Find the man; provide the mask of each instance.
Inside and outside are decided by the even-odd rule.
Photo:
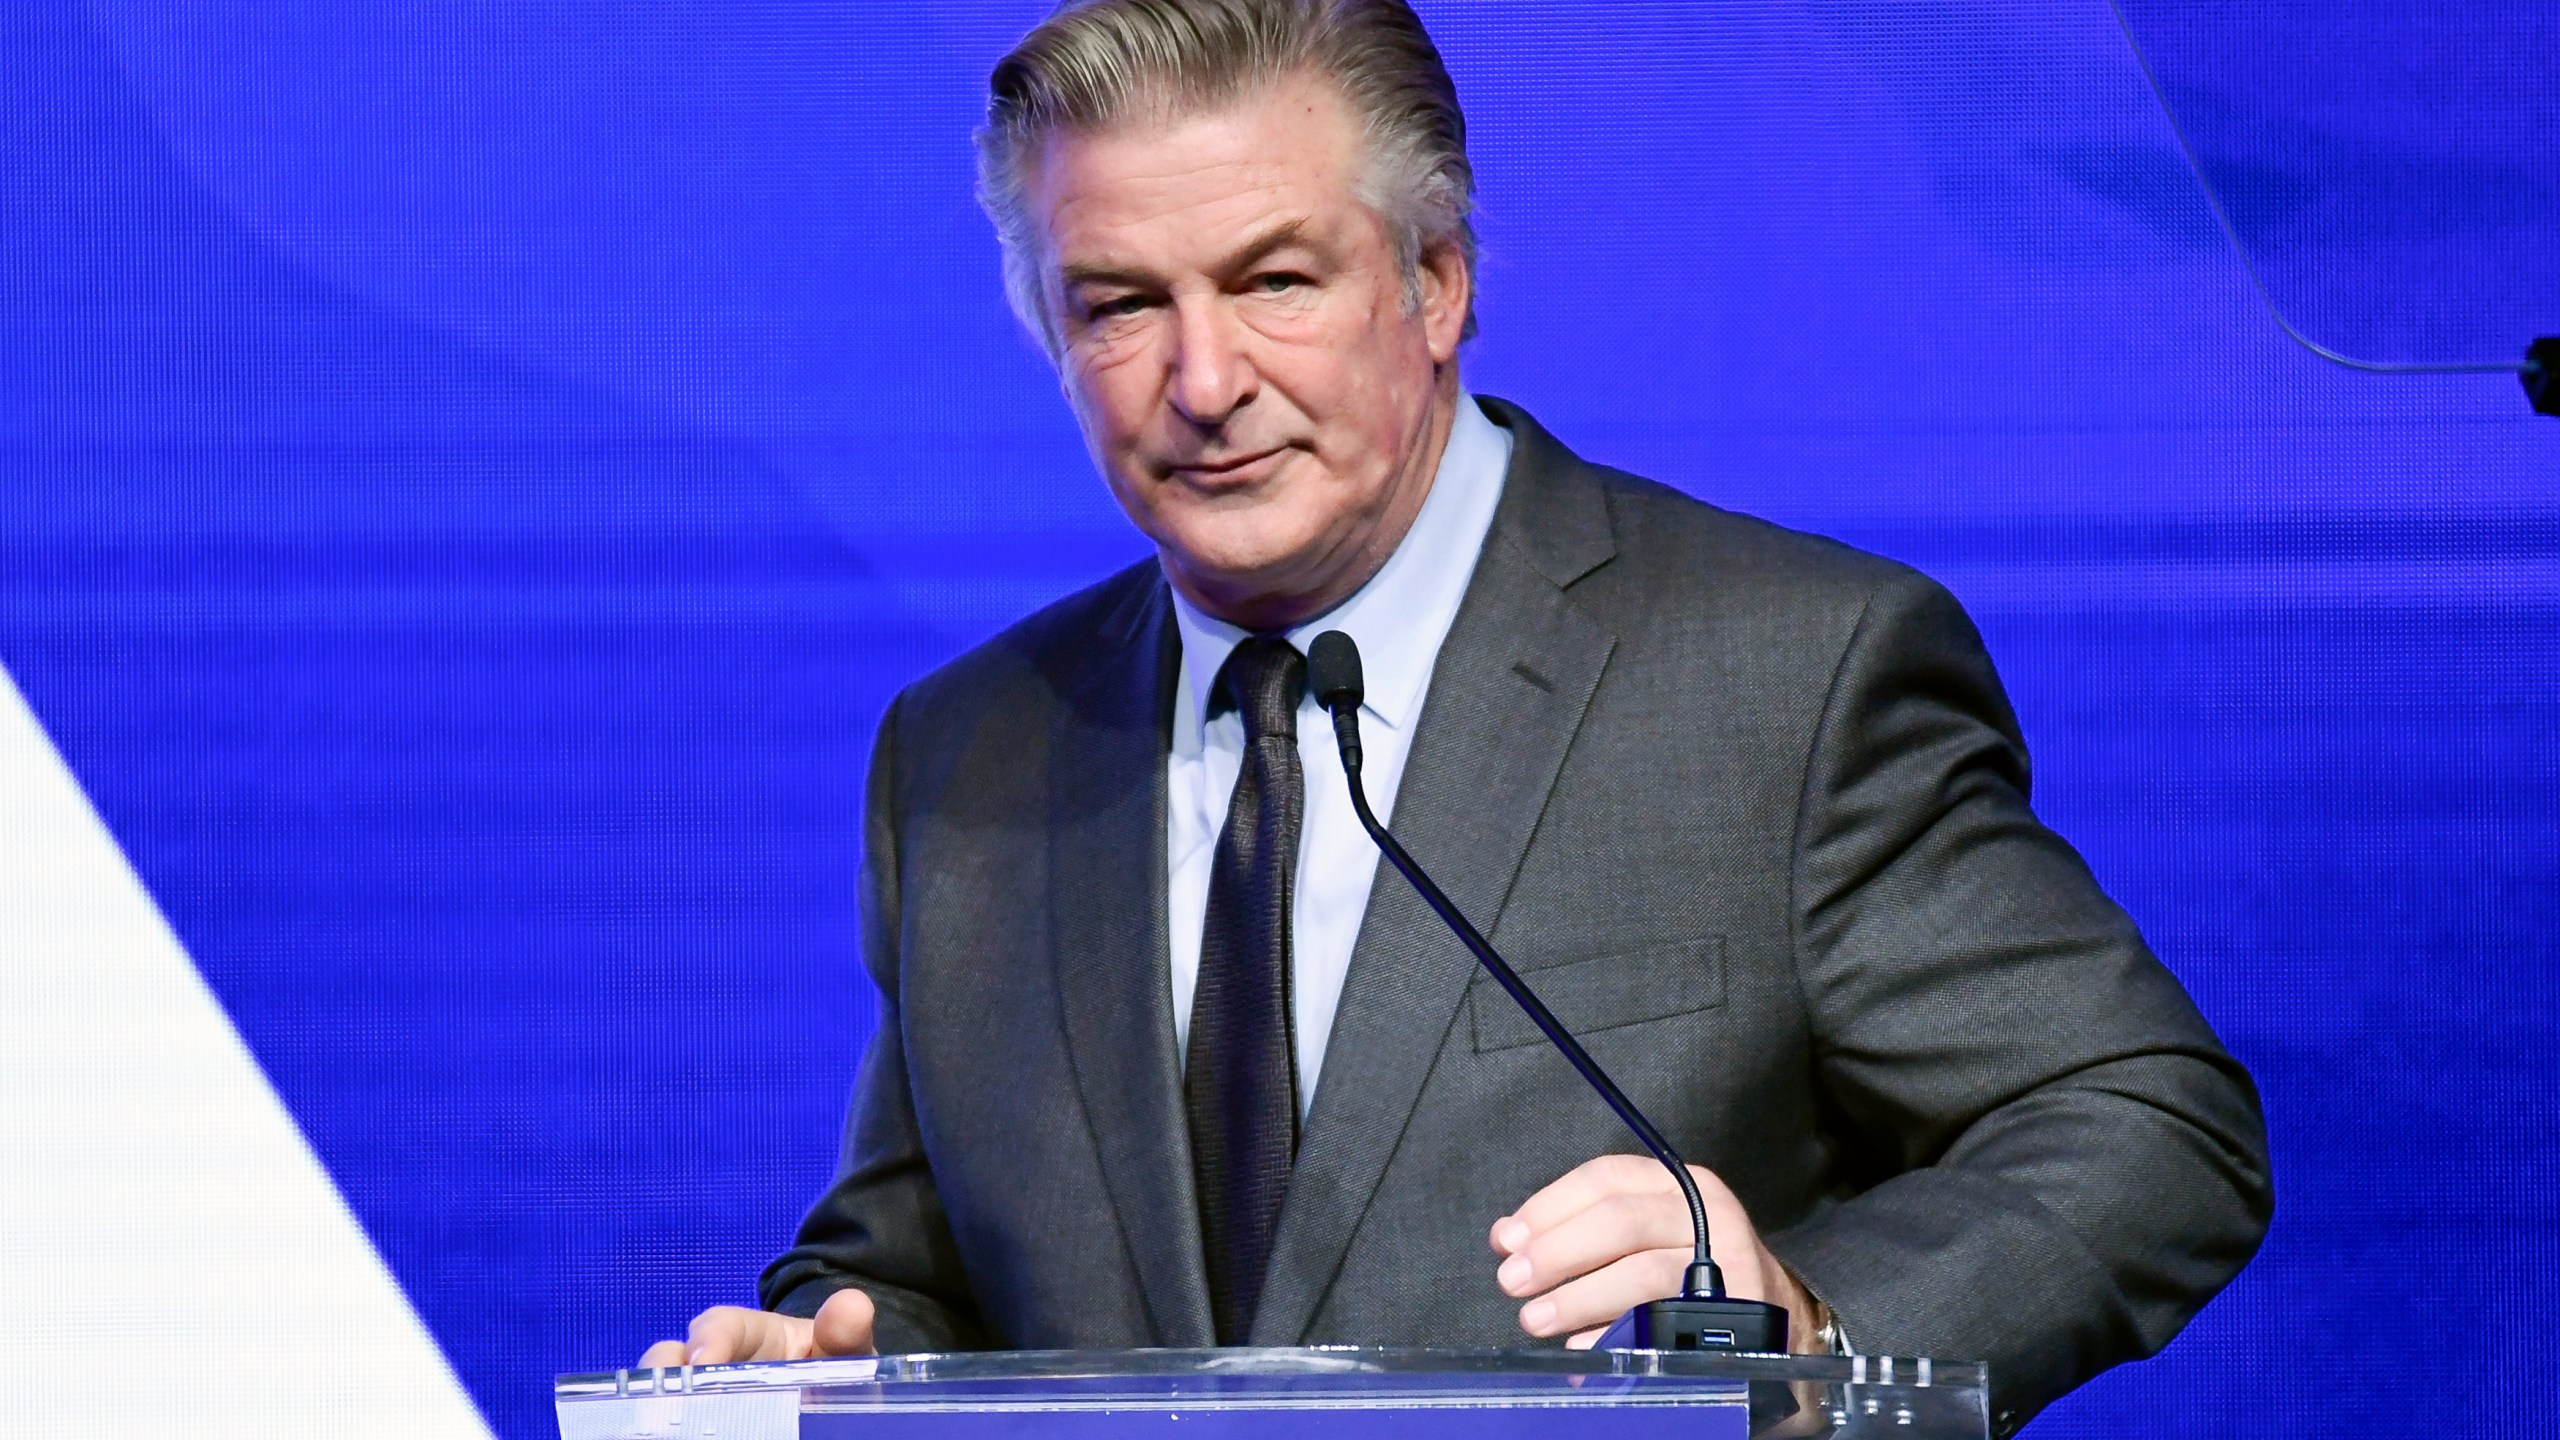
[[[1017,310],[1053,355],[1098,467],[1158,557],[1052,606],[909,688],[882,720],[866,816],[865,955],[883,999],[849,1119],[842,1172],[761,1286],[767,1311],[715,1308],[646,1364],[902,1349],[1324,1343],[1585,1344],[1629,1305],[1677,1291],[1690,1231],[1677,1190],[1499,992],[1361,836],[1301,656],[1316,632],[1344,629],[1366,655],[1369,792],[1414,852],[1694,1162],[1731,1292],[1787,1307],[1793,1346],[1988,1359],[2002,1432],[2093,1373],[2161,1346],[2254,1252],[2272,1203],[2252,1086],[2068,847],[2033,819],[2016,725],[1974,630],[1944,591],[1903,567],[1724,512],[1576,458],[1517,407],[1465,394],[1458,367],[1472,302],[1471,178],[1454,91],[1421,24],[1396,0],[1101,0],[1062,8],[997,67],[981,172]]]

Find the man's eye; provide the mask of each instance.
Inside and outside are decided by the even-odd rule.
[[[1087,311],[1088,319],[1097,321],[1124,317],[1135,314],[1144,309],[1147,303],[1145,297],[1138,295],[1127,295],[1096,302]]]
[[[1253,286],[1259,292],[1269,294],[1281,294],[1313,283],[1306,276],[1293,272],[1267,272],[1254,277]]]

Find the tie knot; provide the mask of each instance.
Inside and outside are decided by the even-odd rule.
[[[1222,666],[1212,693],[1212,714],[1231,706],[1241,713],[1248,743],[1267,737],[1296,738],[1296,716],[1304,692],[1306,664],[1303,654],[1280,636],[1252,636],[1239,643]]]

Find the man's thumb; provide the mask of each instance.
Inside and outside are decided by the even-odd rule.
[[[860,1355],[875,1353],[874,1333],[875,1307],[867,1295],[856,1288],[839,1291],[828,1298],[813,1319],[812,1353],[817,1356]]]

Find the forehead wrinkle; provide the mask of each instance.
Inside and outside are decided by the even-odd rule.
[[[1270,175],[1208,194],[1066,195],[1052,211],[1052,255],[1064,279],[1153,276],[1164,267],[1224,275],[1292,243],[1317,246],[1324,228],[1323,206],[1287,175]]]
[[[1293,245],[1319,249],[1323,248],[1307,236],[1315,217],[1303,213],[1284,217],[1198,268],[1201,272],[1227,280]],[[1149,267],[1105,260],[1062,265],[1060,275],[1068,286],[1091,283],[1147,283],[1158,278]]]

